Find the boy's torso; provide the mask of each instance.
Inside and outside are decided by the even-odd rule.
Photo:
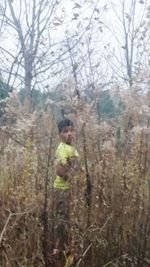
[[[61,142],[58,146],[58,147],[56,151],[56,164],[60,164],[64,165],[67,164],[67,160],[70,158],[74,157],[79,158],[79,155],[77,151],[74,146],[69,145],[65,143]],[[57,175],[54,181],[54,188],[65,190],[69,189],[70,187],[70,183],[67,181],[66,181],[61,177]]]

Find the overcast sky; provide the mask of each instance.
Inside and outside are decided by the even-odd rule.
[[[51,36],[54,42],[62,40],[66,31],[68,31],[68,35],[71,34],[79,29],[79,23],[82,28],[86,27],[89,22],[89,18],[91,18],[93,26],[91,31],[92,35],[92,41],[91,48],[93,45],[94,55],[94,60],[96,65],[100,60],[102,65],[108,69],[108,65],[107,68],[105,59],[108,52],[116,54],[119,60],[123,60],[123,52],[122,46],[124,45],[123,41],[122,18],[122,8],[121,4],[122,0],[98,0],[100,1],[92,0],[85,1],[83,0],[78,1],[67,0],[63,0],[61,5],[55,14],[53,18],[54,26],[52,31]],[[16,47],[16,34],[11,28],[7,27],[0,35],[0,46],[9,51],[13,54]],[[145,7],[150,4],[150,0],[147,1],[137,0],[136,10],[135,24],[137,28],[140,25]],[[130,14],[130,4],[132,0],[125,0],[125,8],[127,15]],[[19,14],[19,0],[13,0],[13,5]],[[78,51],[80,58],[85,52],[85,46]],[[22,12],[22,26],[25,31],[25,23]],[[62,24],[58,25],[59,21],[63,21]],[[0,62],[6,64],[7,64],[7,59],[6,62]],[[111,70],[108,71],[111,76]],[[22,3],[22,10],[24,8]],[[93,14],[93,9],[95,10]],[[31,0],[28,1],[31,3]],[[77,19],[74,18],[77,16]]]

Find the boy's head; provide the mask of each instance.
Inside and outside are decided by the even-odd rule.
[[[66,118],[64,119],[58,123],[58,128],[61,139],[63,142],[70,145],[72,142],[74,138],[74,126],[73,122],[69,119]]]

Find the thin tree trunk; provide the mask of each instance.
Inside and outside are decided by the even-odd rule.
[[[52,147],[53,133],[53,129],[52,127],[52,132],[50,138],[49,147],[47,163],[47,166],[45,180],[44,200],[44,204],[43,221],[43,252],[45,264],[45,267],[49,267],[50,265],[48,253],[49,253],[49,245],[48,238],[49,240],[48,221],[48,184],[49,172],[51,157]]]

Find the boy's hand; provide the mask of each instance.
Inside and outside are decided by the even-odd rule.
[[[65,164],[58,164],[56,168],[56,173],[66,181],[73,176],[81,169],[80,167],[80,163],[78,158],[74,156],[75,157],[71,157],[67,158],[67,163]]]
[[[63,164],[65,165],[61,164],[58,164],[56,168],[56,171],[57,175],[58,175],[64,179],[64,180],[68,180],[68,176],[70,168],[69,164]]]
[[[67,159],[68,164],[71,168],[72,169],[75,171],[79,171],[80,169],[80,163],[78,157],[74,156],[70,157]]]

